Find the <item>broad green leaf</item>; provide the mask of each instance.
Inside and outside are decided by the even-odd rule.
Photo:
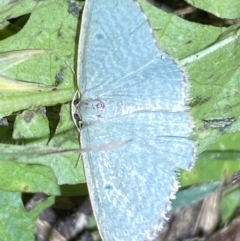
[[[202,160],[198,160],[195,165],[191,172],[186,171],[182,171],[181,174],[180,178],[180,182],[182,186],[187,186],[192,185],[196,183],[209,182],[211,182],[219,180],[225,176],[228,175],[232,174],[239,170],[240,170],[240,163],[238,160],[229,158],[230,159],[216,159],[208,158],[210,159]]]
[[[191,171],[181,171],[180,179],[179,180],[182,187],[189,186],[198,183],[204,183],[211,182],[224,179],[226,176],[231,175],[240,170],[240,161],[239,163],[240,155],[240,149],[239,145],[240,137],[240,132],[233,134],[228,134],[224,135],[216,142],[212,145],[204,152],[198,156],[198,159],[194,167]]]
[[[223,193],[220,205],[221,217],[222,224],[224,224],[231,221],[240,205],[240,194],[239,185],[235,185],[230,188]]]
[[[68,196],[82,195],[87,194],[87,188],[85,183],[81,183],[74,185],[58,185],[56,177],[50,167],[39,165],[33,165],[23,164],[11,162],[0,162],[0,171],[1,181],[0,190],[19,192],[27,192],[32,193],[43,192],[49,195],[57,196],[62,195]]]
[[[3,74],[9,69],[25,61],[38,55],[43,54],[48,52],[50,51],[42,50],[22,50],[17,51],[13,51],[1,52],[0,55],[0,73],[2,73],[2,75],[0,75],[0,92],[9,91],[15,92],[25,91],[44,90],[49,89],[47,90],[52,90],[54,86],[43,85],[36,83],[26,82],[22,81],[18,81],[9,77],[4,76]]]
[[[235,0],[227,0],[229,1],[221,0],[216,1],[212,0],[187,0],[185,1],[197,8],[204,10],[213,14],[221,18],[227,18],[231,19],[238,18],[240,17],[240,2]]]
[[[69,111],[69,105],[63,105],[60,114],[60,121],[54,136],[49,143],[48,140],[48,132],[43,133],[43,130],[46,129],[46,120],[40,112],[38,114],[28,111],[29,116],[18,119],[15,121],[15,125],[19,125],[20,127],[13,130],[17,133],[14,135],[21,137],[23,141],[29,145],[31,141],[31,148],[24,146],[8,145],[0,144],[0,150],[1,154],[0,161],[6,162],[13,161],[16,163],[33,164],[42,165],[50,167],[54,173],[58,185],[67,184],[76,184],[85,182],[85,177],[83,169],[83,164],[80,158],[80,152],[76,151],[79,147],[78,134],[75,129]],[[67,149],[75,149],[75,153],[57,154],[52,154],[46,155],[48,148],[40,142],[45,142],[50,147],[61,147]],[[26,120],[28,121],[24,127],[21,127]],[[37,122],[38,128],[34,128]],[[32,136],[33,131],[36,139]],[[28,182],[32,182],[31,178]],[[39,138],[40,135],[43,139]],[[22,114],[25,115],[26,112]]]
[[[14,92],[14,91],[18,92],[23,91],[33,91],[37,90],[41,91],[47,89],[51,91],[55,88],[52,86],[43,85],[34,83],[27,82],[21,81],[16,81],[16,80],[9,77],[3,76],[5,75],[0,75],[0,92],[9,91]]]
[[[34,108],[53,105],[70,101],[75,91],[74,75],[73,71],[76,34],[78,31],[77,27],[78,19],[68,12],[68,0],[60,1],[40,1],[39,4],[35,4],[31,1],[21,1],[21,4],[16,4],[17,9],[15,13],[14,4],[10,4],[6,7],[12,6],[7,10],[11,12],[6,16],[11,16],[18,17],[26,13],[31,13],[26,25],[16,34],[1,41],[0,42],[0,51],[30,50],[38,50],[47,51],[48,53],[32,58],[25,62],[11,68],[4,67],[4,76],[14,80],[20,80],[32,82],[49,86],[54,86],[59,79],[59,75],[62,81],[56,90],[52,89],[40,92],[22,93],[11,93],[2,92],[0,96],[1,101],[0,106],[5,108],[0,110],[0,117],[6,116],[14,112],[24,109]],[[0,19],[5,19],[5,12],[0,12]],[[52,21],[53,13],[55,21]]]
[[[45,202],[38,204],[35,210],[28,212],[25,210],[21,199],[21,193],[17,192],[0,191],[0,221],[1,219],[0,226],[0,240],[9,241],[17,240],[34,241],[34,226],[38,215],[46,208],[54,203],[54,198],[48,198]]]
[[[35,56],[43,54],[49,52],[50,51],[42,50],[19,50],[17,51],[8,51],[0,52],[0,73],[4,73],[5,72],[9,69],[14,67],[23,62],[35,57]],[[1,91],[3,90],[1,89],[0,89]]]
[[[48,142],[49,137],[50,133],[48,120],[45,112],[44,108],[39,111],[34,111],[28,110],[24,111],[16,117],[14,125],[13,139],[15,140],[24,141],[25,139],[25,144],[31,144],[33,141],[34,145],[46,145]]]
[[[9,16],[11,16],[11,18],[15,18],[28,13],[31,13],[34,8],[41,7],[48,5],[55,2],[55,0],[41,1],[23,0],[16,1],[6,0],[1,0],[0,5],[0,15],[1,19],[6,20],[4,19],[9,19]]]

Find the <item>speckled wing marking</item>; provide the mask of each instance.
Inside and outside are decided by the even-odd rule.
[[[153,240],[157,232],[165,221],[165,214],[170,205],[170,199],[177,190],[176,171],[178,167],[189,169],[194,160],[194,143],[186,138],[192,133],[192,124],[186,109],[185,103],[187,92],[187,84],[185,75],[173,59],[166,53],[159,49],[151,32],[150,26],[138,3],[133,0],[86,0],[84,9],[78,55],[79,59],[78,68],[79,89],[81,94],[81,98],[79,110],[83,126],[81,132],[81,145],[83,149],[92,146],[99,146],[113,142],[132,140],[125,145],[108,150],[83,154],[85,170],[91,201],[101,236],[104,241],[134,241]]]

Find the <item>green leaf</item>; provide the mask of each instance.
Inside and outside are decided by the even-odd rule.
[[[35,210],[28,212],[24,209],[21,198],[21,193],[17,192],[8,192],[0,191],[0,221],[1,219],[0,226],[0,240],[8,241],[19,240],[25,240],[27,241],[34,240],[34,226],[38,215],[46,208],[54,203],[54,198],[48,198],[44,203],[40,203]]]
[[[62,81],[55,92],[51,89],[47,91],[26,93],[10,93],[2,92],[0,106],[5,108],[0,109],[0,118],[8,115],[19,110],[53,105],[70,101],[75,91],[74,74],[72,70],[74,65],[74,58],[76,33],[78,33],[77,24],[79,20],[67,11],[68,7],[68,0],[60,1],[42,1],[37,4],[28,0],[20,2],[22,4],[9,4],[5,6],[7,8],[6,12],[0,12],[0,21],[5,19],[7,16],[18,17],[29,12],[30,16],[25,26],[18,32],[12,36],[0,41],[0,51],[28,50],[30,49],[34,50],[39,49],[52,51],[50,53],[35,57],[23,63],[19,64],[13,68],[4,68],[4,76],[14,80],[22,80],[50,86],[54,86],[59,79],[59,75]],[[55,21],[52,21],[53,13]],[[5,15],[7,11],[9,15]]]
[[[203,183],[216,181],[224,178],[229,175],[231,175],[240,170],[240,164],[239,160],[240,156],[240,150],[239,145],[240,137],[240,133],[233,134],[227,134],[223,136],[216,142],[212,145],[204,152],[198,156],[198,159],[194,167],[190,172],[181,170],[180,181],[182,187],[192,185],[198,183]]]
[[[19,50],[17,51],[12,51],[0,52],[0,73],[3,73],[15,66],[16,66],[21,63],[38,55],[45,54],[49,51],[43,50]]]
[[[231,19],[238,18],[240,17],[240,2],[235,0],[227,0],[229,1],[221,0],[216,1],[212,0],[187,0],[185,1],[197,8],[204,10],[213,14],[219,17],[223,18],[227,18]]]
[[[240,194],[239,185],[236,185],[231,187],[226,190],[221,199],[220,205],[221,219],[222,224],[226,224],[226,223],[231,221],[231,218],[233,218],[236,212],[240,205]]]
[[[13,139],[16,140],[21,140],[19,141],[26,140],[30,145],[33,139],[34,143],[34,144],[45,145],[49,142],[48,141],[50,133],[48,120],[46,114],[44,113],[44,109],[40,110],[42,111],[34,111],[28,110],[24,111],[16,117],[14,125]]]
[[[83,169],[83,164],[80,159],[79,152],[75,151],[74,153],[47,155],[40,155],[46,153],[47,147],[39,144],[44,143],[51,147],[63,147],[66,149],[78,149],[79,147],[78,134],[72,121],[69,109],[69,105],[63,105],[60,114],[60,121],[54,136],[48,143],[49,132],[42,133],[46,130],[46,118],[40,113],[37,114],[29,111],[26,113],[30,113],[29,116],[16,119],[15,126],[20,126],[14,129],[15,136],[18,136],[22,138],[21,140],[27,142],[29,147],[30,142],[34,148],[30,149],[26,146],[6,145],[0,145],[0,150],[2,154],[0,160],[1,161],[7,162],[11,160],[16,163],[33,164],[42,165],[50,167],[53,171],[57,180],[57,184],[61,185],[64,184],[76,184],[85,182],[85,177]],[[28,122],[24,125],[22,122]],[[38,127],[35,127],[36,123]],[[32,135],[34,130],[34,136]],[[35,135],[36,139],[33,139]]]
[[[2,0],[0,3],[0,13],[1,19],[5,20],[11,18],[9,17],[10,15],[12,19],[31,12],[35,9],[34,8],[46,6],[55,2],[55,0],[51,0],[38,2],[29,0],[14,1],[6,0]]]

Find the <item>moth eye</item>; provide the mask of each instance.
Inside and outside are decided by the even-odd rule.
[[[101,101],[100,101],[96,104],[96,108],[100,111],[104,109],[105,108],[105,104]]]

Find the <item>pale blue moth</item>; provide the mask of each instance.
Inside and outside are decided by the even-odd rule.
[[[185,105],[188,89],[188,84],[184,73],[170,56],[158,47],[154,38],[149,23],[136,0],[86,0],[83,14],[78,54],[79,61],[77,74],[80,96],[79,112],[82,126],[80,137],[82,148],[95,147],[100,147],[109,143],[131,141],[119,147],[101,151],[83,153],[85,171],[89,192],[94,213],[102,239],[106,241],[134,241],[153,240],[165,221],[165,214],[170,208],[170,198],[173,198],[178,187],[176,170],[180,168],[189,169],[194,161],[194,142],[187,139],[192,132],[192,123]]]

